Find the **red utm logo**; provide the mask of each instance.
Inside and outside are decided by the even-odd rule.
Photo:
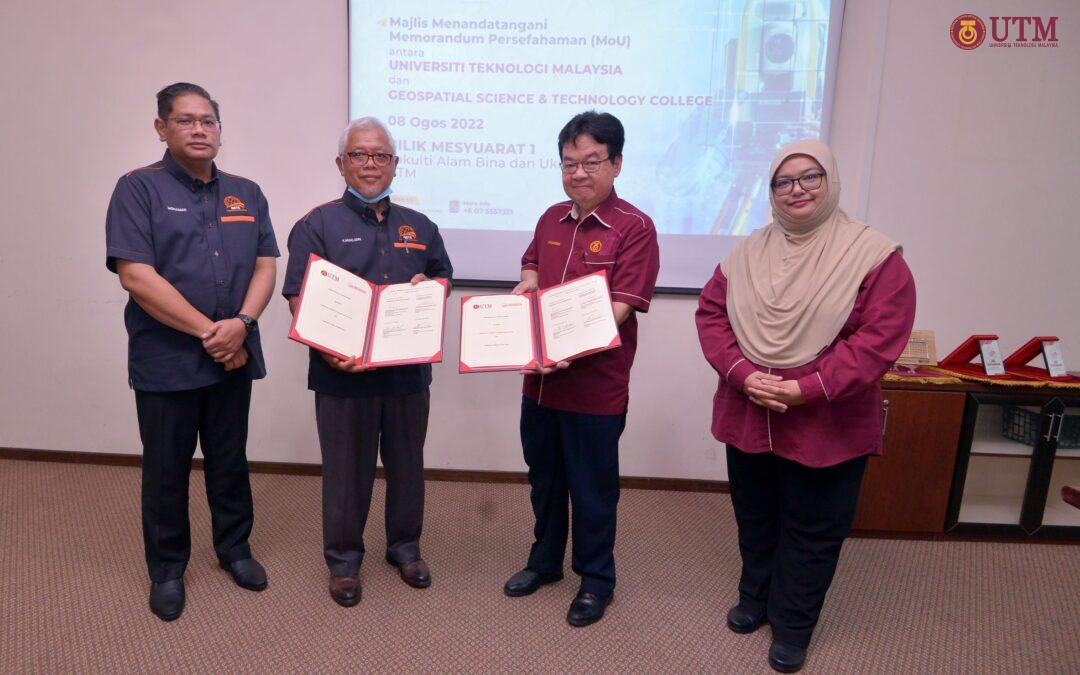
[[[980,46],[986,37],[986,27],[982,19],[973,14],[964,14],[955,18],[950,26],[949,33],[954,45],[963,50],[972,50]]]
[[[1014,16],[1010,17],[995,16],[990,17],[993,43],[1009,44],[1010,33],[1015,36],[1010,44],[1018,47],[1041,46],[1057,47],[1056,26],[1057,16],[1049,17],[1044,21],[1043,17],[1031,16]]]
[[[989,16],[991,26],[989,48],[1035,48],[1058,47],[1059,43],[1056,33],[1056,23],[1059,17],[1017,16]],[[949,32],[953,45],[964,50],[974,50],[984,43],[988,32],[985,24],[981,18],[973,14],[964,14],[955,18],[950,25]]]

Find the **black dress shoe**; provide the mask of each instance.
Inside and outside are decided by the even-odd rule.
[[[583,627],[597,622],[603,617],[606,607],[613,600],[613,594],[601,598],[591,593],[579,592],[571,604],[567,617],[567,622],[573,627]]]
[[[731,608],[727,614],[727,624],[730,630],[736,633],[743,634],[751,633],[765,623],[766,617],[764,613],[758,615],[747,610],[740,604]]]
[[[779,672],[786,673],[793,673],[798,671],[804,666],[806,650],[791,644],[774,639],[769,649],[768,660],[770,667]]]
[[[543,574],[527,569],[523,569],[512,576],[504,585],[504,594],[510,597],[518,597],[530,595],[544,585],[557,582],[563,579],[562,572],[551,574]]]
[[[220,562],[221,568],[229,571],[235,583],[246,590],[260,591],[266,588],[268,583],[265,569],[253,557],[228,563]]]
[[[164,621],[173,621],[181,615],[185,604],[185,591],[182,579],[174,579],[163,582],[152,582],[149,600],[150,608],[154,614]]]

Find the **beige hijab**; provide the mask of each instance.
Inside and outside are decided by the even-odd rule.
[[[780,165],[792,155],[806,155],[817,161],[825,171],[829,193],[806,222],[793,221],[782,212],[770,190],[773,221],[741,242],[720,265],[727,279],[727,311],[739,346],[748,359],[762,367],[791,368],[808,363],[831,344],[852,311],[860,285],[868,273],[901,246],[838,209],[841,184],[834,156],[828,146],[816,141],[799,141],[783,147],[773,160],[769,173],[771,183]]]

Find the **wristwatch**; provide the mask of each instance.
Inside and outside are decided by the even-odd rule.
[[[243,314],[237,314],[235,318],[241,319],[249,335],[257,331],[258,326],[256,318]]]

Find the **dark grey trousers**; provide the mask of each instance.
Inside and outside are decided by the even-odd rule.
[[[360,568],[365,550],[363,536],[371,500],[377,457],[381,455],[387,482],[385,518],[388,556],[398,564],[420,559],[419,542],[422,527],[424,499],[423,454],[430,402],[429,389],[412,395],[345,398],[316,393],[316,417],[322,457],[324,557],[332,576],[354,575]]]

